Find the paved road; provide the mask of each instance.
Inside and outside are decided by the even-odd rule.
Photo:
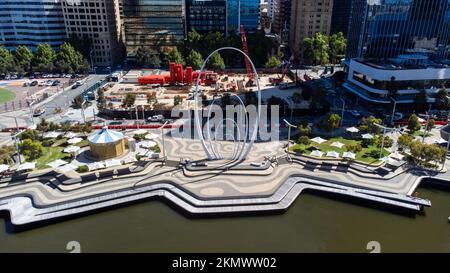
[[[48,118],[55,116],[55,109],[59,107],[64,110],[68,109],[70,105],[72,100],[94,84],[101,80],[105,79],[106,75],[90,75],[87,79],[85,84],[81,86],[76,89],[66,88],[66,90],[43,102],[39,105],[33,106],[33,108],[38,107],[45,108],[46,112],[41,117]],[[32,123],[30,116],[30,109],[27,108],[22,110],[0,114],[0,128],[10,128],[16,126],[15,119],[13,118],[17,118],[18,126],[30,126]],[[35,117],[35,121],[39,120]]]

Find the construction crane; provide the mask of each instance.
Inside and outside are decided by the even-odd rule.
[[[247,87],[252,86],[254,86],[254,76],[252,70],[252,68],[250,62],[247,58],[244,58],[245,60],[246,69],[248,78],[249,78],[248,82],[244,85]],[[243,25],[240,25],[240,30],[242,45],[244,53],[245,53],[248,57],[249,55],[246,36],[245,32],[244,27]]]

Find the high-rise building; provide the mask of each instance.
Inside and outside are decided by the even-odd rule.
[[[344,34],[344,38],[347,34],[348,29],[350,14],[350,12],[352,0],[333,0],[332,18],[331,23],[331,34],[333,34],[341,32]]]
[[[292,52],[297,56],[301,57],[303,52],[302,45],[305,38],[314,36],[318,32],[328,35],[330,34],[333,0],[299,0],[295,1],[291,1],[290,35],[290,40],[289,44]]]
[[[87,39],[92,42],[90,56],[93,65],[106,67],[118,63],[122,58],[120,42],[121,37],[120,30],[119,4],[117,0],[61,0],[62,4],[67,36],[74,35],[81,39]]]
[[[255,32],[259,27],[260,1],[261,0],[227,0],[227,28],[226,33],[235,32],[239,32],[239,26],[243,24],[245,31],[249,33]]]
[[[0,46],[4,46],[11,50],[15,50],[16,47],[20,45],[28,46],[33,51],[39,43],[47,43],[56,49],[65,41],[66,37],[61,4],[59,0],[23,0],[19,1],[11,0],[2,0],[0,3]]]
[[[128,57],[132,57],[139,47],[152,47],[173,46],[178,44],[181,40],[185,38],[186,31],[185,8],[185,0],[122,0],[122,11],[123,29],[125,37],[125,41]]]
[[[226,28],[226,0],[186,0],[186,14],[187,30],[190,31],[195,30],[200,33],[216,32],[217,31],[225,34]]]
[[[413,103],[418,94],[426,91],[428,102],[433,104],[438,89],[444,86],[450,91],[450,0],[381,0],[377,1],[353,0],[350,18],[347,53],[348,76],[347,81],[344,85],[348,90],[366,101],[390,105],[394,99],[396,103],[403,104]],[[394,88],[397,92],[394,98],[389,90]]]
[[[353,5],[350,16],[350,30],[348,34],[348,43],[347,58],[352,58],[356,57],[366,59],[371,58],[382,59],[396,57],[400,54],[409,53],[427,52],[427,55],[432,58],[444,58],[448,51],[450,32],[449,24],[450,20],[449,14],[450,10],[449,4],[449,0],[381,0],[377,1],[357,0],[353,0]]]

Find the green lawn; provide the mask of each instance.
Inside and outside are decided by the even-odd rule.
[[[86,139],[82,140],[82,141],[75,144],[73,145],[75,146],[84,147],[89,145],[89,141]]]
[[[70,155],[66,153],[63,152],[64,147],[43,147],[43,155],[36,160],[36,167],[37,169],[41,169],[50,168],[46,164],[58,159],[69,159]],[[26,161],[32,161],[30,160],[26,159],[28,160]]]
[[[16,95],[15,93],[4,88],[1,88],[0,86],[0,104],[2,104],[4,103],[15,99]]]
[[[346,146],[344,146],[340,149],[336,147],[330,145],[334,142],[338,141],[346,145],[356,143],[361,143],[361,141],[354,140],[350,139],[346,139],[341,137],[336,137],[330,139],[322,144],[318,144],[313,142],[309,145],[295,144],[289,149],[292,151],[296,149],[302,149],[306,151],[305,154],[308,154],[312,151],[317,149],[325,153],[329,151],[334,151],[339,152],[342,157],[342,153],[347,151]],[[370,144],[367,148],[363,147],[362,151],[356,154],[356,160],[371,164],[375,164],[380,163],[378,156],[380,152],[380,149]],[[386,156],[390,153],[384,149],[383,156]]]

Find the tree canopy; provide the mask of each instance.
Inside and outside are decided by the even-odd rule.
[[[192,70],[196,70],[200,69],[203,62],[202,55],[198,52],[194,50],[191,50],[191,52],[189,54],[186,58],[186,64],[187,66],[191,66],[194,69]]]
[[[161,60],[159,54],[159,53],[152,49],[147,47],[139,47],[136,53],[136,64],[142,67],[147,68],[160,68],[161,66]]]

